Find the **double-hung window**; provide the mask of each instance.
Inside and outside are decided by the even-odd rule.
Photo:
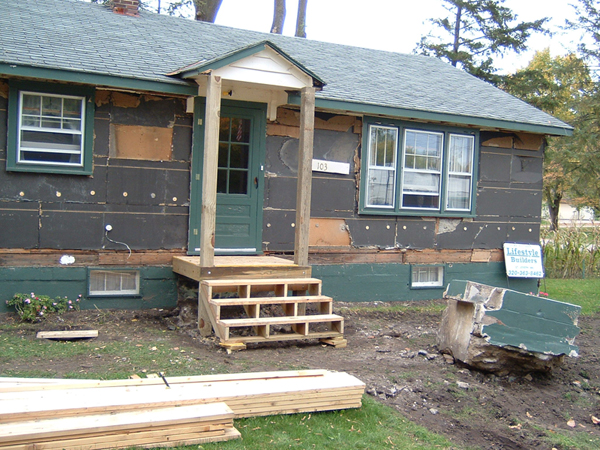
[[[475,155],[476,135],[471,132],[466,132],[445,127],[423,127],[401,123],[390,124],[366,121],[365,143],[367,164],[363,164],[363,181],[361,200],[361,212],[376,214],[437,215],[468,216],[473,214]]]
[[[91,163],[93,139],[93,92],[89,89],[59,85],[44,85],[16,82],[11,84],[9,103],[9,150],[7,160],[7,170],[13,170],[60,173],[72,173],[87,174],[91,173]]]

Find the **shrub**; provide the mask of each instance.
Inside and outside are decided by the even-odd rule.
[[[544,264],[547,278],[595,278],[600,276],[600,228],[594,227],[589,228],[565,227],[556,231],[542,230],[541,234],[544,257]]]
[[[15,308],[22,321],[29,321],[33,322],[42,320],[49,315],[54,314],[60,314],[69,311],[80,310],[81,294],[74,301],[70,300],[66,297],[57,297],[53,299],[48,296],[42,295],[36,295],[33,292],[29,294],[16,293],[11,300],[6,301],[6,304]]]

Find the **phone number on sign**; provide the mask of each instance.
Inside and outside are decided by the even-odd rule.
[[[541,271],[527,270],[509,270],[507,273],[509,277],[524,277],[539,278],[543,278],[543,274]]]

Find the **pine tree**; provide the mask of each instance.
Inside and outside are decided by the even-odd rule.
[[[497,74],[494,58],[501,56],[510,51],[519,53],[527,49],[526,42],[533,32],[545,32],[544,25],[548,18],[543,18],[533,22],[518,22],[517,17],[510,9],[502,5],[505,0],[443,0],[449,14],[446,18],[431,19],[432,23],[443,31],[440,36],[427,35],[422,37],[415,50],[419,53],[440,58],[484,80],[497,84],[502,80]]]

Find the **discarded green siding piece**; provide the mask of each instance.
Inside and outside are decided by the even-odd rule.
[[[487,311],[486,315],[498,319],[498,323],[505,326],[519,328],[529,332],[560,336],[573,337],[579,334],[579,329],[572,321],[568,322],[560,321],[533,316],[517,311],[513,311],[507,310],[503,307],[500,311]]]
[[[577,319],[581,310],[580,306],[571,304],[533,295],[528,295],[518,292],[508,290],[504,292],[503,305],[503,309],[515,311],[533,316],[561,322],[577,324]]]
[[[567,355],[573,357],[578,356],[578,347],[570,344],[569,340],[565,337],[558,337],[554,334],[548,334],[531,332],[520,328],[507,326],[504,324],[493,324],[484,327],[484,332],[488,337],[488,343],[501,347],[513,347],[532,352],[555,355]]]
[[[579,331],[577,321],[581,310],[580,306],[501,288],[489,286],[464,280],[453,280],[446,289],[445,298],[475,304],[476,308],[473,319],[474,323],[473,329],[491,344],[503,347],[507,346],[517,348],[531,352],[548,353],[556,355],[577,355],[579,348],[572,344]]]

